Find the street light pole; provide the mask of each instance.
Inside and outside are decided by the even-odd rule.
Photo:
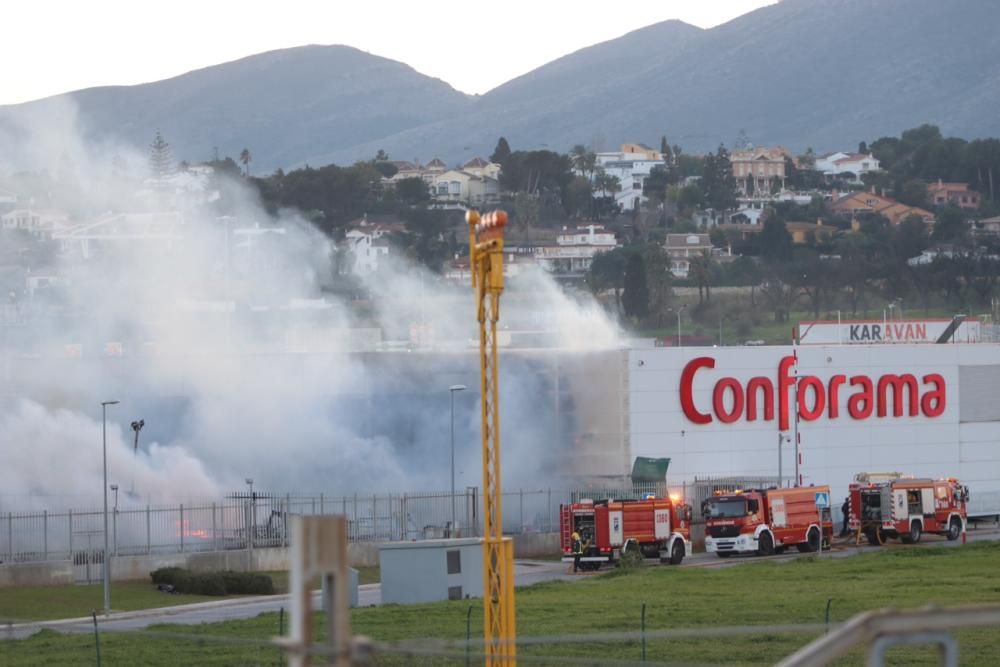
[[[116,558],[118,554],[117,527],[118,503],[118,490],[119,488],[117,484],[111,484],[110,489],[114,492],[113,521],[113,544],[114,548],[113,553]]]
[[[106,410],[108,405],[116,405],[120,401],[115,400],[102,402],[102,445],[103,467],[103,483],[102,487],[103,497],[104,548],[103,569],[103,582],[104,612],[106,616],[110,614],[111,605],[110,598],[110,558],[108,528],[108,498],[106,440]]]
[[[456,392],[466,390],[466,385],[457,384],[449,387],[451,407],[451,438],[450,457],[451,479],[451,525],[450,534],[454,533],[456,520],[455,493],[455,437],[454,414],[454,398]]]

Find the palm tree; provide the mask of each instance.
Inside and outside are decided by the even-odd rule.
[[[241,152],[239,158],[240,162],[244,165],[245,172],[245,176],[249,176],[249,164],[252,160],[251,154],[247,148],[243,148]]]

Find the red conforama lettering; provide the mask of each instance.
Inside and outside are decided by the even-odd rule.
[[[857,420],[867,419],[874,414],[878,417],[924,416],[931,418],[940,416],[946,408],[946,382],[942,375],[935,373],[924,375],[919,382],[916,376],[907,373],[882,375],[875,380],[865,375],[847,376],[843,374],[833,374],[825,384],[818,376],[799,376],[796,406],[799,419],[811,421],[824,417],[835,419],[840,416],[840,396],[842,386],[851,391],[847,401],[847,411],[850,417]],[[723,423],[734,423],[740,419],[773,421],[777,412],[779,430],[788,430],[790,422],[790,393],[795,388],[796,380],[791,371],[797,361],[794,356],[784,356],[778,364],[777,390],[769,378],[758,376],[750,378],[745,387],[737,378],[723,377],[717,380],[712,389],[711,412],[701,412],[695,403],[693,389],[695,377],[702,369],[715,369],[716,363],[712,357],[696,357],[683,368],[680,384],[681,404],[685,417],[697,424],[709,424],[715,419]]]

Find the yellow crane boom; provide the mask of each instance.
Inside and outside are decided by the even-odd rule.
[[[500,209],[481,216],[473,209],[466,212],[470,243],[470,271],[476,299],[480,343],[484,520],[483,566],[484,578],[484,643],[487,667],[516,664],[516,641],[513,553],[512,540],[503,537],[498,390],[498,364],[496,336],[500,296],[503,290],[503,234],[507,219],[506,213]]]

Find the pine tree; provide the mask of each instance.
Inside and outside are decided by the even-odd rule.
[[[172,174],[174,170],[173,156],[169,145],[162,136],[158,129],[153,142],[149,148],[149,164],[151,173],[154,179],[158,180],[162,180]]]
[[[511,150],[507,141],[504,137],[500,137],[493,153],[490,158],[491,162],[502,165],[507,161],[511,154]]]

